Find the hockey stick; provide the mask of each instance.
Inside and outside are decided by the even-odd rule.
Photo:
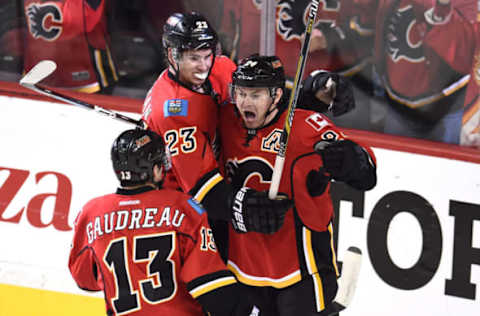
[[[362,256],[361,250],[359,248],[351,246],[347,250],[343,263],[341,276],[338,281],[338,290],[336,296],[331,304],[328,305],[322,313],[323,315],[332,316],[347,308],[350,304],[354,296],[357,284],[361,266]]]
[[[46,88],[39,85],[39,82],[46,78],[54,72],[56,68],[55,62],[48,60],[43,60],[37,64],[19,81],[20,85],[41,94],[64,102],[75,106],[79,106],[96,112],[124,122],[130,123],[143,128],[144,126],[143,122],[110,110],[65,95]]]
[[[294,112],[298,98],[299,88],[299,84],[303,76],[303,73],[310,44],[310,38],[317,13],[319,4],[319,0],[312,0],[310,6],[307,24],[305,32],[305,35],[297,65],[297,69],[292,90],[289,101],[286,118],[280,141],[280,147],[276,157],[273,171],[271,184],[269,190],[269,198],[274,199],[277,195],[285,160],[285,157],[290,133],[292,126],[294,116]]]

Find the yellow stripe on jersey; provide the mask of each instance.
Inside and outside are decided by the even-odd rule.
[[[95,49],[94,51],[95,63],[98,73],[99,73],[102,84],[103,87],[109,86],[108,85],[102,61],[102,55],[100,51],[101,50]]]
[[[109,46],[106,47],[107,55],[107,56],[109,64],[113,77],[115,81],[118,81],[118,78],[115,66],[113,62],[113,61],[109,47]]]
[[[318,272],[318,269],[316,264],[312,246],[311,236],[311,232],[308,228],[304,227],[302,229],[304,254],[308,272],[311,275]]]
[[[229,260],[227,266],[235,275],[239,281],[245,284],[252,286],[270,286],[276,288],[284,288],[291,285],[295,284],[301,280],[301,276],[300,269],[284,277],[276,279],[264,277],[260,277],[249,275],[240,270],[236,264]]]
[[[202,202],[202,201],[207,193],[217,184],[224,179],[223,178],[219,173],[217,173],[209,179],[197,192],[194,196],[195,200],[199,201],[197,202]]]
[[[442,90],[442,92],[426,97],[413,101],[397,95],[387,84],[385,87],[386,91],[390,98],[396,102],[407,106],[413,109],[435,102],[445,97],[450,95],[459,90],[468,84],[471,75],[465,75],[464,77]]]
[[[322,311],[325,307],[325,303],[323,289],[323,283],[319,274],[315,272],[312,276],[314,284],[315,296],[316,305],[317,309],[318,312]]]
[[[467,122],[476,114],[480,111],[480,101],[477,101],[477,102],[463,113],[462,121],[462,125],[466,125]]]
[[[232,276],[227,276],[229,277],[225,277],[214,280],[201,285],[189,291],[190,295],[194,298],[195,298],[211,291],[219,288],[225,286],[236,283],[236,279]]]
[[[90,93],[88,94],[94,93],[100,90],[101,88],[99,83],[97,82],[84,86],[75,88],[74,91],[86,93]]]
[[[314,284],[315,296],[317,311],[322,311],[325,307],[325,302],[323,290],[323,283],[320,276],[318,272],[318,268],[316,263],[312,245],[311,235],[311,231],[307,228],[303,226],[302,231],[304,254],[308,272],[312,276]]]
[[[334,245],[333,234],[334,236],[333,229],[333,225],[330,223],[328,227],[328,231],[330,232],[330,244],[332,256],[332,264],[334,267],[337,277],[340,275],[337,264],[336,255]]]

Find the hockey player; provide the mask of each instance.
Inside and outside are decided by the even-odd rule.
[[[69,259],[69,268],[74,279],[81,289],[92,291],[104,291],[107,315],[171,315],[175,316],[202,315],[202,307],[211,315],[250,315],[252,308],[246,301],[235,278],[222,261],[216,249],[204,209],[194,199],[182,192],[161,188],[168,157],[161,136],[149,131],[136,129],[122,132],[114,142],[111,151],[113,168],[121,185],[115,193],[95,198],[86,204],[76,218],[73,241]]]
[[[217,134],[218,107],[227,101],[229,95],[228,88],[235,65],[231,60],[224,56],[214,56],[217,43],[217,34],[203,16],[194,12],[186,14],[176,13],[169,17],[164,28],[163,43],[169,66],[159,77],[147,95],[144,106],[143,118],[149,129],[163,136],[172,157],[172,166],[166,184],[190,194],[205,207],[212,220],[231,221],[239,232],[255,231],[265,233],[273,233],[281,227],[285,213],[291,205],[291,201],[287,199],[269,200],[266,192],[250,190],[244,194],[239,188],[234,190],[222,177],[216,163],[218,144]]]
[[[234,234],[230,225],[228,256],[228,266],[240,281],[254,293],[255,304],[261,307],[263,315],[331,315],[331,302],[336,294],[338,273],[333,243],[332,219],[333,209],[329,188],[331,180],[342,181],[359,190],[369,190],[376,185],[376,168],[374,155],[368,147],[363,147],[349,139],[324,116],[316,112],[296,108],[279,190],[288,194],[295,202],[295,206],[287,212],[282,228],[274,234],[269,235],[256,233]],[[268,190],[281,134],[287,114],[284,93],[285,77],[282,62],[275,56],[265,56],[253,55],[241,61],[233,75],[232,98],[235,104],[222,107],[220,121],[221,145],[226,177],[235,188],[248,187],[258,190]],[[330,75],[326,73],[315,78],[319,81],[325,81]]]
[[[405,0],[395,1],[385,0],[379,2],[375,44],[376,66],[381,77],[389,104],[385,120],[385,133],[457,144],[459,143],[466,86],[468,82],[475,42],[474,37],[473,23],[476,1],[472,0],[459,1],[441,0]]]
[[[472,62],[472,67],[470,75],[470,80],[466,92],[465,103],[462,121],[462,129],[460,137],[460,145],[474,147],[480,149],[480,14],[479,14],[475,25],[476,43],[475,53]]]
[[[306,75],[318,69],[322,69],[338,73],[349,79],[354,90],[357,108],[346,115],[339,116],[332,116],[332,120],[338,125],[358,129],[370,129],[374,127],[370,124],[370,106],[372,94],[371,76],[373,39],[375,23],[375,12],[376,0],[333,0],[329,1],[318,1],[317,20],[311,33],[309,51],[304,74]],[[275,2],[276,7],[275,32],[272,36],[275,41],[275,53],[284,63],[288,87],[295,76],[298,56],[301,47],[306,25],[306,21],[312,2],[308,0],[280,0]],[[236,56],[240,59],[259,51],[260,36],[257,31],[261,16],[261,5],[259,1],[251,0],[226,0],[224,4],[224,13],[222,30],[226,35],[226,47],[232,51],[231,56]]]
[[[109,37],[106,24],[106,0],[97,1],[87,0],[66,0],[56,1],[24,0],[24,12],[27,22],[27,28],[25,38],[24,69],[26,73],[40,61],[47,59],[55,61],[58,67],[55,73],[43,82],[47,85],[62,88],[67,88],[82,92],[91,93],[101,91],[105,93],[108,86],[111,91],[112,86],[118,79],[115,67],[109,47]]]

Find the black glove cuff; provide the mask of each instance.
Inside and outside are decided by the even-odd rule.
[[[239,190],[231,194],[228,199],[228,203],[231,207],[232,217],[231,221],[234,228],[238,233],[245,233],[248,231],[247,226],[245,219],[246,217],[244,213],[245,208],[244,205],[245,198],[249,189],[249,188],[244,187]]]
[[[318,170],[312,170],[308,173],[307,177],[306,182],[307,189],[310,195],[310,196],[314,197],[322,195],[325,191],[330,180],[330,177],[327,176],[323,167]]]

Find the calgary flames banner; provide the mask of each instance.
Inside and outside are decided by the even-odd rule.
[[[358,192],[338,183],[333,184],[331,194],[336,206],[335,235],[339,262],[349,246],[358,246],[364,254],[360,278],[355,296],[349,308],[340,314],[377,316],[434,315],[439,316],[478,315],[480,275],[480,159],[461,160],[425,154],[429,149],[424,147],[420,154],[389,146],[377,146],[373,143],[378,162],[378,186],[370,192]],[[102,293],[87,293],[77,288],[68,272],[67,263],[74,220],[81,206],[93,197],[113,192],[118,184],[110,163],[110,147],[115,137],[122,131],[133,126],[85,110],[61,104],[0,96],[0,315],[105,315]],[[388,136],[375,135],[372,140]],[[433,153],[436,146],[431,145]]]

